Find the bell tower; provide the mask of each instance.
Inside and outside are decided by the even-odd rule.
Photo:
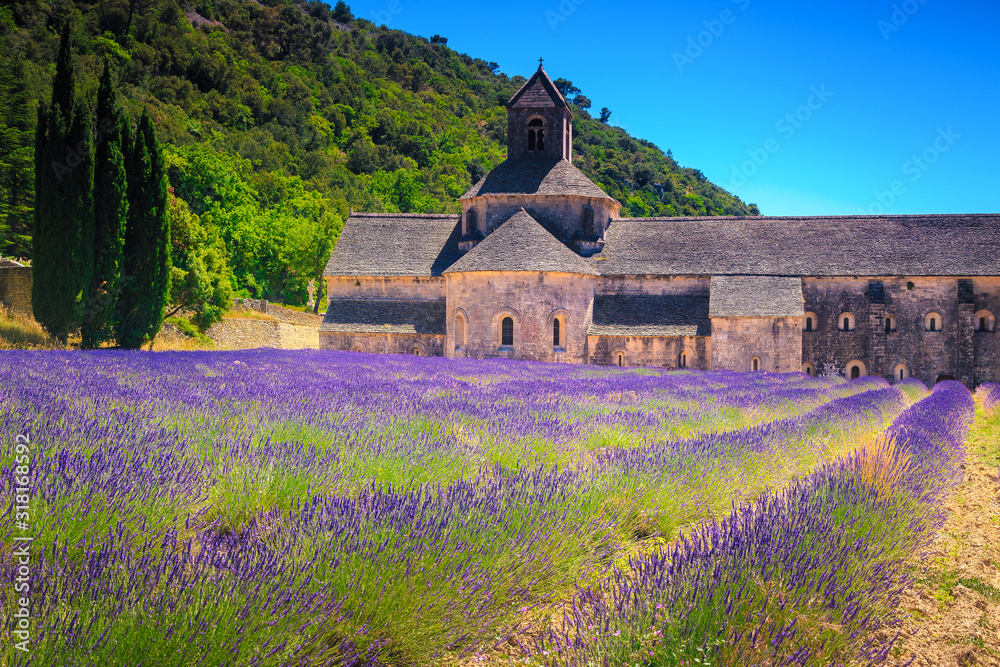
[[[539,59],[539,68],[535,73],[507,103],[508,115],[508,160],[572,161],[572,112],[567,102],[542,67],[542,59]]]

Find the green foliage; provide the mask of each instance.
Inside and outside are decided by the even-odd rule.
[[[221,319],[232,303],[233,295],[230,271],[225,259],[225,247],[215,230],[206,229],[183,200],[173,197],[169,208],[172,267],[171,271],[170,302],[174,307],[174,313],[184,310],[192,312],[191,320],[202,331]]]
[[[116,337],[119,345],[128,349],[136,349],[151,341],[161,326],[171,281],[170,242],[169,220],[167,210],[167,183],[165,163],[150,116],[143,113],[126,161],[129,207],[125,236],[122,275],[122,288],[117,302]]]
[[[36,158],[36,186],[35,233],[33,239],[33,261],[32,304],[35,317],[49,334],[63,341],[78,326],[85,307],[85,298],[93,273],[94,213],[93,189],[94,177],[93,141],[91,132],[92,118],[89,107],[75,100],[73,68],[68,39],[65,31],[60,48],[53,99],[61,101],[46,112],[40,111],[35,150]],[[61,105],[67,105],[71,111],[65,115]]]
[[[196,341],[200,344],[206,347],[215,347],[214,341],[204,334],[199,326],[188,319],[183,317],[169,317],[164,320],[164,324],[170,324],[177,328],[180,332]]]
[[[46,64],[55,61],[58,42],[50,26],[68,23],[75,27],[67,39],[77,50],[75,83],[81,95],[94,95],[104,57],[121,67],[119,87],[132,122],[147,110],[168,153],[170,184],[206,228],[218,233],[236,293],[292,303],[305,299],[303,265],[273,225],[289,220],[287,201],[305,194],[286,194],[284,188],[298,178],[292,191],[317,195],[341,220],[306,215],[294,235],[318,237],[330,229],[338,230],[346,210],[457,213],[456,198],[505,157],[507,130],[505,103],[525,80],[498,72],[498,64],[455,52],[444,43],[377,26],[353,15],[345,3],[330,6],[313,0],[216,0],[194,3],[191,8],[220,26],[193,27],[176,0],[107,0],[97,4],[74,0],[57,3],[12,0],[8,41],[22,53],[30,99],[44,96],[52,76]],[[566,80],[575,107],[574,163],[611,195],[624,203],[623,215],[749,215],[758,211],[709,182],[697,170],[683,168],[653,145],[607,124],[611,113],[593,119],[586,108],[590,102]],[[311,203],[290,210],[316,211]]]
[[[23,53],[11,52],[11,45],[7,36],[13,28],[12,16],[7,8],[0,8],[0,253],[16,257],[29,257],[31,248],[31,227],[34,203],[33,133],[35,120],[32,96],[27,84]]]
[[[110,64],[106,61],[99,88],[96,118],[97,139],[95,153],[94,197],[95,221],[94,250],[94,273],[87,297],[87,315],[83,320],[81,331],[83,348],[94,348],[113,337],[113,320],[116,299],[119,293],[123,257],[125,228],[129,208],[126,196],[126,173],[122,143],[122,118],[112,77]]]

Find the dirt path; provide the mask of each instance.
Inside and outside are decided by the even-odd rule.
[[[906,615],[901,638],[887,665],[902,665],[915,656],[913,665],[935,667],[981,665],[1000,667],[1000,484],[995,455],[987,455],[984,450],[1000,452],[1000,422],[995,417],[989,426],[980,413],[970,437],[963,481],[947,503],[948,520],[931,547],[926,571],[908,591],[902,600]]]

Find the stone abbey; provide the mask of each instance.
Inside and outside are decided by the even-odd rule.
[[[479,358],[501,357],[541,361],[677,368],[839,374],[852,378],[874,374],[895,381],[913,376],[928,383],[955,378],[969,386],[1000,381],[1000,348],[994,315],[1000,308],[1000,215],[657,218],[618,218],[620,206],[572,164],[572,111],[541,66],[508,103],[508,157],[460,198],[461,215],[351,214],[325,272],[329,305],[319,334],[325,349]]]

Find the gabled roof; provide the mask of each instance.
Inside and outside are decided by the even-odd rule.
[[[354,213],[348,219],[323,274],[333,276],[438,276],[458,258],[459,215],[430,214],[364,214]]]
[[[540,66],[536,72],[514,95],[507,104],[507,108],[538,108],[559,107],[568,108],[567,102],[542,67]]]
[[[487,271],[528,271],[561,272],[594,275],[598,275],[588,262],[556,239],[523,209],[504,222],[448,269],[445,273]]]
[[[801,277],[749,276],[712,276],[710,286],[710,309],[709,313],[711,317],[792,317],[804,315],[804,302]]]
[[[590,259],[603,275],[763,275],[792,276],[1000,276],[1000,214],[979,215],[871,216],[742,218],[738,217],[617,219],[610,223],[603,250]]]
[[[612,199],[569,161],[563,159],[542,161],[530,159],[522,160],[505,160],[492,170],[459,199],[468,199],[482,195],[497,194],[553,195],[574,195],[592,198]]]
[[[446,335],[446,301],[374,300],[335,299],[330,301],[319,332],[365,333],[390,333]]]
[[[588,331],[588,335],[623,336],[706,336],[711,334],[711,321],[709,315],[709,297],[703,294],[683,295],[599,295],[595,297],[592,323]]]

